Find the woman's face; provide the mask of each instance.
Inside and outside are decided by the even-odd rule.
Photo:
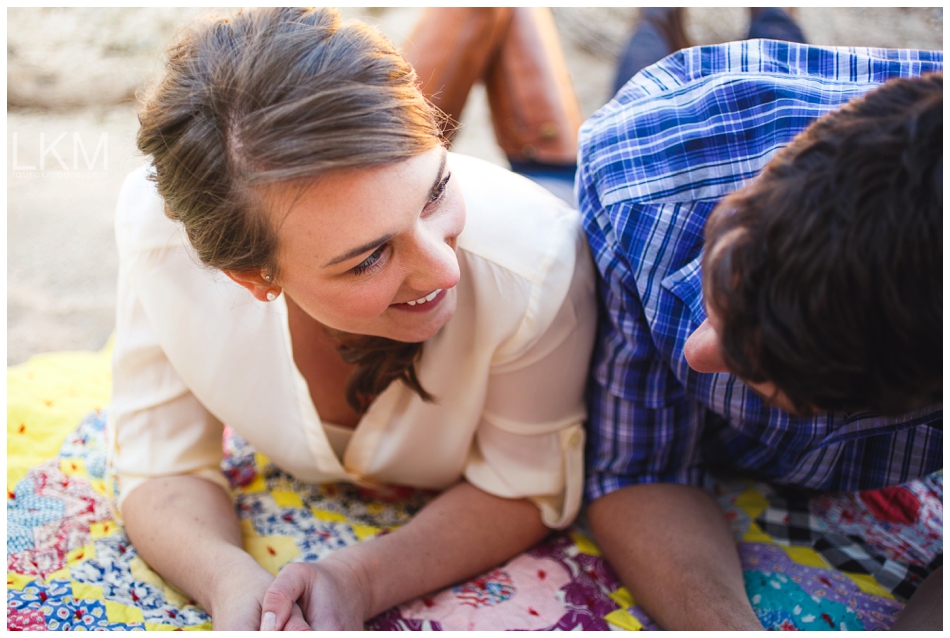
[[[323,325],[346,332],[384,337],[405,342],[419,342],[429,339],[453,316],[457,301],[455,288],[460,276],[456,252],[457,238],[465,225],[465,206],[459,189],[451,174],[444,148],[440,146],[408,160],[376,168],[345,170],[323,175],[302,186],[285,184],[268,192],[270,214],[278,233],[280,271],[274,283],[308,314]]]

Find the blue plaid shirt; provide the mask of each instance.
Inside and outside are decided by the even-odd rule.
[[[576,190],[586,232],[600,273],[600,324],[589,389],[588,498],[592,500],[629,484],[657,482],[701,485],[705,469],[718,467],[769,481],[825,490],[867,489],[902,482],[942,468],[942,410],[941,405],[896,418],[840,413],[802,418],[771,408],[732,374],[696,374],[683,357],[684,342],[706,317],[701,288],[701,258],[704,223],[720,198],[755,176],[784,145],[816,119],[893,77],[912,77],[942,69],[942,52],[818,47],[763,40],[685,49],[640,72],[582,127]]]

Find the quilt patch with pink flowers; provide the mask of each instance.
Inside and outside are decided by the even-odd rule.
[[[750,602],[765,628],[780,630],[876,630],[889,628],[909,597],[928,574],[942,564],[942,473],[879,491],[812,496],[749,482],[712,482],[707,485],[720,504],[736,538]],[[106,498],[105,413],[92,411],[66,438],[56,457],[34,463],[7,493],[7,629],[16,630],[125,629],[211,629],[210,615],[163,579],[141,559],[112,515]],[[469,581],[400,605],[367,622],[367,630],[454,630],[657,629],[620,582],[581,522],[504,564]],[[245,548],[272,573],[290,561],[317,561],[338,548],[367,540],[405,524],[434,494],[399,487],[370,491],[346,484],[307,485],[278,470],[236,435],[226,429],[222,469],[230,482],[243,531]]]

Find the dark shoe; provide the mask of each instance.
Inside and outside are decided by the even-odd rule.
[[[751,20],[748,39],[769,39],[800,43],[808,43],[800,27],[794,20],[796,9],[789,8],[766,7],[768,8],[750,8],[750,16]]]
[[[663,7],[661,8],[642,8],[641,13],[641,19],[652,23],[663,36],[673,52],[693,46],[685,32],[685,9],[681,7]]]
[[[692,46],[684,30],[684,8],[642,8],[639,23],[619,58],[613,86],[615,93],[632,77],[642,69],[655,63],[679,49]]]
[[[749,7],[750,17],[750,22],[755,20],[769,7]],[[794,20],[797,16],[797,7],[790,7],[788,8],[780,8],[789,18]]]

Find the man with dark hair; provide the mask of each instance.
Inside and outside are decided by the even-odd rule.
[[[748,186],[724,198],[707,221],[703,287],[708,311],[718,317],[725,368],[748,382],[772,381],[785,394],[794,412],[868,410],[893,415],[942,402],[942,240],[942,74],[932,74],[917,80],[896,79],[813,123],[775,156],[759,176]],[[703,364],[692,359],[690,344],[701,342],[710,324],[688,340],[685,354],[693,368],[704,373]]]
[[[898,484],[942,469],[942,53],[936,52],[825,48],[764,39],[682,50],[641,71],[581,128],[577,196],[600,275],[601,319],[589,393],[588,497],[590,525],[605,554],[641,606],[664,628],[762,629],[747,597],[732,534],[716,502],[701,487],[709,470],[724,471],[778,484],[824,491],[863,490]],[[942,568],[923,583],[897,623],[941,623]]]

